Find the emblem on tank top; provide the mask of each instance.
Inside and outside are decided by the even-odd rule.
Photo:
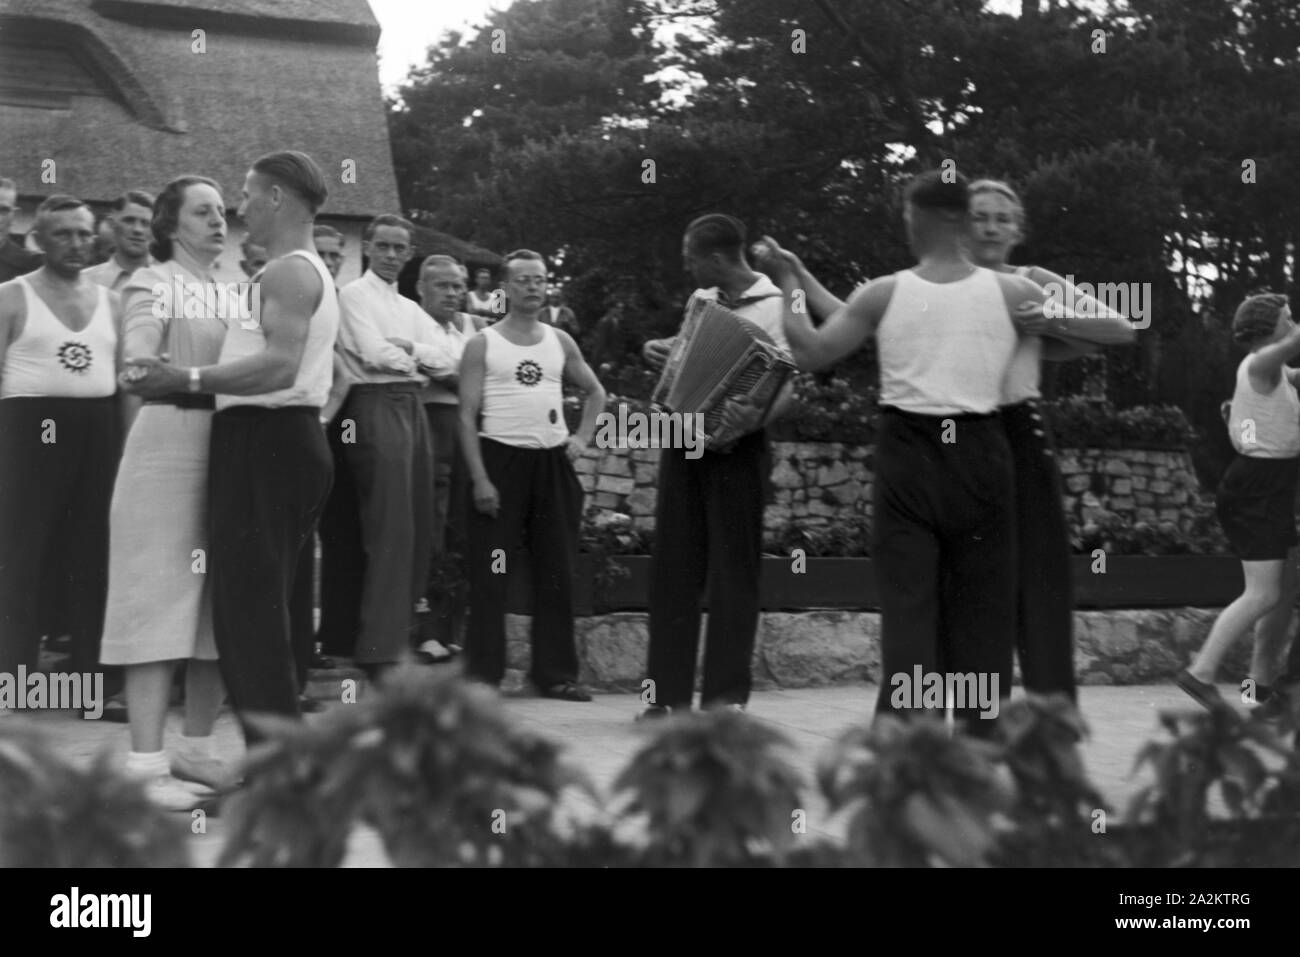
[[[89,347],[83,343],[75,341],[67,341],[57,349],[57,357],[64,368],[77,375],[85,374],[90,368],[92,364],[92,353]]]
[[[543,373],[541,366],[535,361],[531,359],[524,359],[516,366],[515,375],[518,382],[526,386],[536,386],[542,381]]]
[[[556,409],[550,409],[548,415],[548,417],[551,424],[556,424],[558,421],[558,415]]]

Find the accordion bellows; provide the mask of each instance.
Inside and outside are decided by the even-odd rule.
[[[785,383],[797,369],[791,357],[758,325],[739,316],[714,301],[696,298],[688,306],[686,316],[652,396],[652,403],[660,409],[683,414],[703,413],[706,449],[717,451],[741,436],[721,426],[726,400],[749,398],[767,414]]]

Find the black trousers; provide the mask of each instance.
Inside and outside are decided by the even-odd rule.
[[[97,398],[17,397],[0,400],[0,673],[15,674],[19,664],[33,671],[38,665],[42,594],[57,591],[65,605],[60,616],[72,638],[69,670],[80,673],[105,672],[105,694],[115,693],[122,686],[120,669],[100,669],[99,658],[107,592],[110,506],[120,447],[116,397]],[[42,581],[43,574],[58,576],[55,590]]]
[[[425,402],[425,410],[429,425],[433,453],[432,514],[433,558],[426,596],[430,604],[434,638],[444,644],[460,642],[460,633],[468,603],[467,587],[463,581],[447,588],[436,580],[448,574],[439,568],[452,553],[464,557],[467,516],[473,506],[469,496],[468,471],[459,445],[459,405]]]
[[[361,604],[361,626],[355,654],[356,662],[369,665],[393,665],[409,654],[416,601],[424,597],[432,548],[430,511],[433,464],[429,432],[418,383],[354,384],[344,407],[344,417],[355,421],[355,441],[343,445],[356,484],[366,561]]]
[[[917,665],[924,674],[975,674],[990,683],[995,675],[1000,698],[1010,695],[1016,624],[1017,562],[1013,460],[1001,419],[996,413],[985,416],[930,416],[910,413],[884,407],[876,447],[872,557],[881,597],[881,685],[876,711],[907,718],[920,712],[892,704],[895,676],[912,676]],[[954,712],[972,734],[991,735],[995,721],[979,718],[979,708],[970,703]]]
[[[751,663],[758,623],[763,515],[770,458],[764,432],[744,436],[728,454],[705,451],[701,457],[689,460],[682,449],[664,449],[660,456],[654,545],[650,572],[648,677],[653,683],[653,703],[671,707],[689,707],[693,697],[703,594],[708,588],[709,608],[701,697],[703,707],[747,702],[751,691]]]
[[[505,613],[508,577],[520,551],[525,551],[530,567],[533,590],[533,612],[531,624],[531,679],[540,688],[578,679],[578,664],[574,634],[572,587],[584,493],[563,445],[549,449],[520,448],[480,437],[483,462],[501,502],[496,518],[474,511],[467,520],[470,611],[465,650],[466,677],[497,685],[504,676],[506,661]]]
[[[309,407],[275,408],[236,406],[213,414],[209,470],[210,543],[214,629],[221,671],[232,705],[243,723],[246,742],[253,743],[263,736],[246,722],[247,715],[262,713],[297,716],[299,691],[291,645],[290,600],[301,551],[311,538],[332,481],[332,464],[318,418],[320,409]]]
[[[1013,459],[1015,472],[1018,569],[1016,645],[1025,689],[1031,693],[1065,693],[1073,700],[1077,697],[1073,658],[1073,584],[1069,530],[1062,504],[1062,480],[1050,431],[1035,402],[1031,401],[1002,409],[1002,419]]]
[[[365,576],[366,563],[356,482],[344,450],[343,437],[346,417],[341,410],[327,428],[327,438],[334,465],[334,482],[320,520],[319,532],[321,544],[321,615],[318,636],[324,654],[353,657],[360,628],[362,589]]]
[[[300,553],[294,576],[294,580],[290,596],[290,622],[291,644],[297,683],[300,692],[305,690],[315,639],[313,616],[314,605],[315,549],[316,535],[308,537]]]

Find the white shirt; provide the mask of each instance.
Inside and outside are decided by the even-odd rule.
[[[102,263],[83,270],[85,276],[98,284],[112,291],[120,291],[138,269],[158,265],[152,257],[148,257],[144,266],[140,267],[126,268],[120,265],[115,256]]]
[[[717,302],[740,317],[755,323],[771,336],[777,345],[788,352],[790,348],[784,332],[784,298],[780,289],[765,275],[760,274],[758,280],[733,301],[725,296],[718,287],[696,290],[693,297]]]
[[[215,402],[218,411],[235,406],[250,405],[274,408],[302,406],[320,408],[326,404],[332,386],[334,345],[339,323],[339,311],[331,276],[321,259],[312,251],[299,249],[285,255],[300,256],[312,264],[321,280],[322,287],[320,301],[309,320],[307,337],[294,382],[290,387],[264,394],[250,396],[217,394]],[[233,321],[229,325],[221,353],[220,364],[227,363],[266,350],[265,336],[261,323]]]
[[[418,371],[418,365],[428,365],[433,369],[446,362],[445,349],[435,338],[437,322],[417,303],[401,295],[395,283],[387,283],[368,269],[362,277],[344,286],[339,293],[340,317],[339,350],[352,378],[358,383],[427,382],[427,378]],[[413,354],[389,342],[387,338],[403,338],[413,343]]]
[[[877,350],[880,373],[880,404],[924,415],[985,414],[995,411],[1002,403],[1004,381],[1020,338],[1011,320],[996,272],[978,267],[970,276],[951,283],[931,283],[910,269],[897,272],[891,298],[877,329]]]
[[[434,347],[439,351],[435,361],[425,362],[421,364],[431,376],[458,375],[465,347],[469,340],[476,332],[472,316],[458,312],[446,326],[430,316],[434,330]],[[423,400],[427,403],[458,405],[458,392],[431,380]]]

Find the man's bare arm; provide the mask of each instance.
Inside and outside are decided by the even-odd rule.
[[[595,432],[597,416],[604,410],[607,397],[606,391],[593,371],[587,363],[573,339],[565,332],[557,330],[565,354],[564,379],[585,392],[586,396],[583,413],[576,435],[584,446],[589,445]]]

